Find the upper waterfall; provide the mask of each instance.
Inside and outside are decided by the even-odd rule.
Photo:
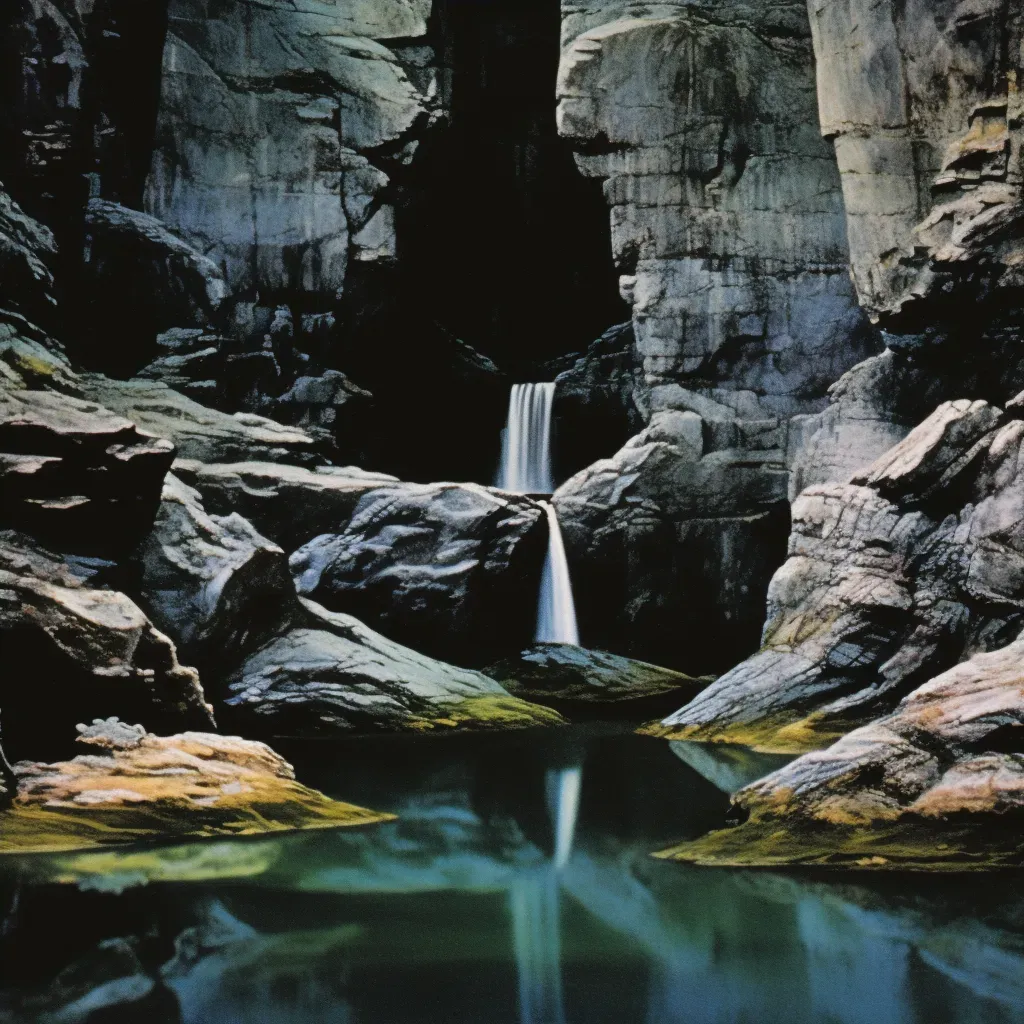
[[[517,384],[512,386],[507,422],[503,437],[501,462],[497,482],[499,488],[520,493],[549,494],[554,490],[551,463],[551,418],[555,387],[554,382]]]

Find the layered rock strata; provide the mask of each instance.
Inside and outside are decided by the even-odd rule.
[[[790,557],[772,580],[762,650],[723,677],[663,725],[664,734],[683,739],[728,739],[770,750],[804,750],[818,746],[890,709],[910,690],[960,660],[1004,645],[1019,631],[1024,600],[1024,500],[1021,453],[1024,430],[1018,401],[1001,410],[979,400],[945,403],[879,460],[857,473],[850,483],[821,485],[806,490],[794,504]]]

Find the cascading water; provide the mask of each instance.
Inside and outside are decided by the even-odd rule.
[[[518,384],[512,385],[506,429],[503,434],[502,456],[497,483],[498,488],[514,492],[532,494],[550,494],[553,490],[551,459],[551,418],[555,387],[554,382]]]
[[[535,640],[541,642],[580,644],[573,594],[563,539],[555,510],[549,502],[542,502],[546,512],[549,529],[549,544],[542,575]]]

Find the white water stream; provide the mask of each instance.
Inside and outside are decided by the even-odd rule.
[[[547,515],[549,530],[549,544],[542,575],[535,640],[539,642],[549,642],[579,645],[579,636],[572,587],[563,539],[555,510],[550,503],[542,502]]]
[[[551,458],[551,417],[555,388],[555,383],[520,383],[512,386],[506,427],[503,434],[502,455],[497,484],[503,490],[531,494],[550,494],[553,490]]]

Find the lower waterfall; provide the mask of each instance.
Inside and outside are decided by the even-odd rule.
[[[579,645],[579,636],[572,588],[562,535],[555,510],[549,502],[541,502],[546,512],[549,528],[549,545],[542,576],[535,638],[536,642],[549,642]]]

